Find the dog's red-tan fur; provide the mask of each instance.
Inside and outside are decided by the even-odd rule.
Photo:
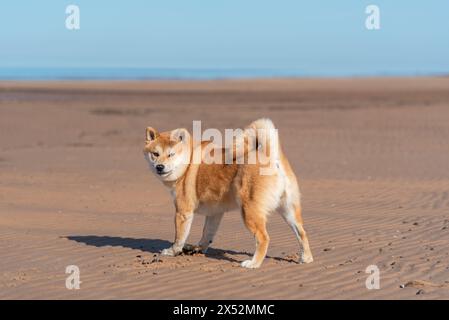
[[[277,161],[274,173],[269,175],[260,175],[260,168],[268,165],[257,162],[253,164],[238,164],[234,161],[230,164],[207,164],[203,162],[195,163],[192,159],[195,152],[200,152],[212,142],[206,141],[195,143],[186,129],[178,129],[167,132],[159,133],[149,126],[146,130],[146,141],[144,149],[144,154],[151,168],[164,184],[170,189],[176,210],[175,220],[176,236],[172,246],[162,251],[162,255],[176,255],[182,252],[194,214],[201,214],[206,215],[202,238],[197,245],[204,253],[212,242],[224,212],[236,209],[240,209],[245,225],[256,238],[256,250],[252,259],[242,262],[242,267],[255,268],[260,266],[265,258],[269,242],[269,236],[266,229],[267,218],[270,213],[276,211],[280,213],[288,224],[293,230],[303,250],[299,260],[305,264],[313,261],[301,214],[300,197],[297,181],[293,171],[278,142],[277,145]],[[275,128],[269,119],[260,119],[250,124],[249,128]],[[157,165],[162,165],[168,173],[162,173],[155,170]],[[225,149],[218,149],[213,152],[220,152]]]

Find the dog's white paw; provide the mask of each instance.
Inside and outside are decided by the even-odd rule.
[[[311,255],[307,255],[301,254],[300,262],[301,264],[305,264],[313,262],[313,256]]]
[[[253,260],[246,260],[241,263],[241,266],[245,268],[249,268],[251,269],[260,267],[260,264],[255,263]]]
[[[161,251],[161,255],[166,256],[175,256],[176,254],[173,248],[171,247],[169,248],[164,249]]]

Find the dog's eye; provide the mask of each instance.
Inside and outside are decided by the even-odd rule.
[[[170,152],[172,153],[169,153],[168,157],[173,157],[175,154],[175,152]]]
[[[155,157],[158,157],[159,155],[159,153],[158,152],[154,152],[151,154]]]

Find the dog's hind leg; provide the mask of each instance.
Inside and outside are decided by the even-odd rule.
[[[279,209],[279,211],[287,223],[293,230],[296,236],[300,246],[300,263],[309,263],[313,262],[313,257],[310,248],[307,235],[305,230],[303,226],[303,222],[301,212],[301,208],[299,203],[293,204],[287,200]]]
[[[255,237],[256,243],[256,250],[251,260],[246,260],[242,262],[241,266],[248,268],[258,268],[262,263],[266,255],[268,247],[269,241],[269,236],[266,229],[266,216],[262,211],[258,210],[257,205],[253,203],[248,203],[250,204],[243,205],[242,212],[243,219],[246,226],[249,230]]]
[[[204,253],[206,252],[209,246],[213,241],[213,239],[218,229],[220,223],[222,219],[224,213],[218,213],[210,216],[206,216],[203,231],[202,237],[198,245],[200,250]]]

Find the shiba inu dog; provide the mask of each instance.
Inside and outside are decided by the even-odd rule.
[[[245,128],[239,139],[234,139],[230,149],[215,145],[215,141],[195,141],[188,130],[182,128],[160,133],[152,127],[146,128],[146,136],[144,155],[152,172],[169,188],[174,201],[176,211],[175,218],[175,241],[171,247],[163,250],[160,254],[172,256],[182,253],[190,228],[194,214],[206,215],[202,237],[198,244],[198,249],[205,252],[212,242],[224,213],[239,208],[246,226],[256,239],[256,249],[252,259],[241,262],[242,267],[251,268],[260,267],[266,255],[269,241],[266,225],[268,215],[273,212],[279,212],[294,232],[303,250],[300,255],[300,263],[311,263],[313,259],[301,214],[300,195],[296,177],[280,146],[277,131],[270,119],[258,119]],[[230,161],[210,163],[210,155],[215,159],[225,159],[231,153]],[[263,162],[259,152],[269,153],[270,163]],[[238,161],[245,157],[255,159],[252,163]],[[268,174],[261,174],[261,169],[272,169]]]

